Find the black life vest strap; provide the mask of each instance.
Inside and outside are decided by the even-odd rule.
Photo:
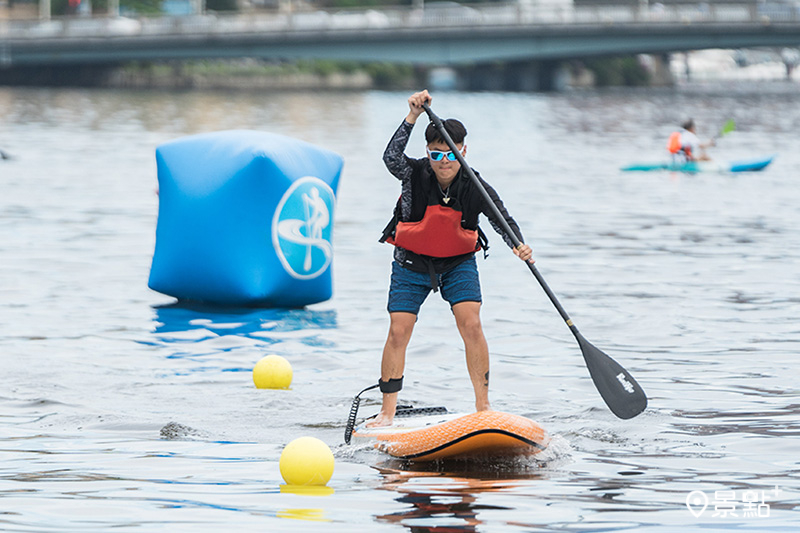
[[[429,257],[425,256],[419,256],[427,268],[428,273],[430,278],[431,286],[434,293],[438,292],[439,288],[438,276],[436,272],[434,267],[433,262]]]
[[[479,225],[477,228],[478,238],[478,245],[483,251],[484,259],[488,258],[488,254],[489,244],[488,238]]]
[[[402,389],[403,381],[403,377],[399,378],[391,378],[387,381],[382,381],[379,377],[378,384],[379,388],[382,393],[394,393],[398,392]]]
[[[396,228],[399,221],[400,211],[400,205],[399,200],[395,207],[392,218],[383,230],[381,238],[379,240],[380,243],[383,243],[387,241],[389,237],[393,237],[395,233]]]

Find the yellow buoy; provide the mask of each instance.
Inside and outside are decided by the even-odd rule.
[[[335,462],[332,451],[323,441],[313,437],[301,437],[292,441],[285,447],[280,456],[279,465],[280,472],[287,485],[302,486],[308,485],[325,486],[333,474]]]
[[[290,363],[283,357],[276,355],[268,355],[257,362],[253,370],[253,380],[256,387],[260,389],[288,389],[292,381],[293,373]]]

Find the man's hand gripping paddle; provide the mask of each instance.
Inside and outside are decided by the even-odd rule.
[[[643,390],[632,376],[617,362],[587,341],[580,333],[533,263],[525,262],[577,340],[592,379],[598,391],[611,411],[620,419],[630,419],[641,413],[647,407],[647,398]],[[496,220],[513,243],[518,248],[522,243],[511,229],[478,178],[469,166],[447,132],[440,118],[430,108],[426,102],[423,107],[440,134],[457,158],[464,170],[479,190],[494,213]]]

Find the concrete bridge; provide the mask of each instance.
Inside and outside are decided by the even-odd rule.
[[[409,63],[422,66],[460,66],[503,61],[537,66],[533,77],[545,76],[554,63],[579,58],[647,53],[661,55],[679,51],[713,48],[800,47],[800,11],[787,4],[774,4],[788,9],[764,10],[769,4],[727,4],[707,3],[664,6],[660,4],[577,6],[571,3],[549,4],[492,4],[464,6],[444,2],[421,8],[371,10],[282,12],[232,15],[197,15],[150,18],[103,17],[21,21],[0,21],[0,73],[5,69],[75,66],[109,66],[131,61],[154,61],[239,58],[245,57],[281,60],[302,58]]]

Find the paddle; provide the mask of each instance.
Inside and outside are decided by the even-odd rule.
[[[592,379],[598,391],[611,411],[620,419],[630,419],[641,413],[647,407],[647,397],[635,379],[617,362],[587,341],[578,330],[534,264],[526,263],[529,268],[577,340]],[[496,219],[516,248],[523,244],[511,229],[497,207],[448,134],[441,120],[425,102],[423,108],[450,149],[456,156],[462,167],[490,206]]]
[[[736,125],[734,119],[728,119],[724,124],[721,129],[719,133],[716,137],[719,138],[730,133],[736,129]]]
[[[716,143],[716,139],[720,138],[736,130],[736,125],[734,119],[728,119],[723,125],[718,133],[713,137],[712,136],[711,145],[713,145]]]

